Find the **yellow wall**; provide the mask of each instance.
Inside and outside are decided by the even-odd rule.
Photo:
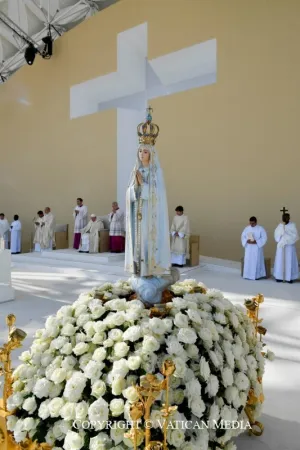
[[[273,231],[280,217],[279,209],[285,204],[300,227],[300,211],[298,198],[300,90],[300,61],[297,56],[300,39],[298,20],[300,13],[300,2],[296,0],[139,0],[123,0],[74,29],[55,42],[53,58],[49,61],[36,60],[32,67],[22,67],[0,90],[1,155],[0,186],[0,207],[10,219],[14,213],[19,213],[25,226],[24,239],[29,235],[30,223],[38,209],[50,204],[60,223],[72,222],[71,213],[77,196],[83,196],[91,212],[107,213],[116,195],[116,112],[112,110],[69,121],[69,87],[77,83],[116,70],[116,34],[147,20],[149,36],[149,59],[213,38],[217,38],[218,56],[217,84],[158,99],[152,102],[154,118],[161,128],[158,146],[167,184],[170,215],[177,204],[183,204],[191,219],[192,231],[201,235],[201,254],[237,260],[241,257],[240,234],[250,215],[256,215],[269,233],[267,252],[270,256],[274,254]],[[25,99],[30,105],[20,104],[20,99]]]

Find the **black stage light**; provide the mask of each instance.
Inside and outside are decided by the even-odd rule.
[[[32,65],[35,59],[36,53],[37,53],[37,49],[31,44],[29,44],[29,45],[26,49],[24,55],[26,61],[28,65]]]
[[[45,44],[43,52],[43,55],[50,57],[52,56],[53,52],[53,43],[51,35],[48,35],[42,39],[43,43]]]

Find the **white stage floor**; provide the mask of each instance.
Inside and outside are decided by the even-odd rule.
[[[221,289],[229,299],[235,303],[243,304],[244,299],[260,293],[265,294],[265,301],[261,309],[261,314],[264,319],[264,325],[268,330],[265,340],[276,354],[277,358],[274,362],[268,362],[264,382],[265,399],[264,413],[261,419],[265,426],[265,431],[262,437],[257,438],[244,435],[238,439],[238,450],[300,450],[300,418],[299,413],[300,393],[300,284],[278,284],[272,280],[263,280],[255,282],[241,280],[239,263],[222,262],[223,266],[212,265],[213,260],[206,258],[201,260],[200,267],[181,269],[181,278],[195,278],[210,287]],[[6,337],[5,316],[12,311],[17,317],[17,326],[24,329],[28,334],[24,347],[25,350],[30,346],[34,332],[43,325],[47,316],[54,313],[64,304],[73,302],[80,293],[104,282],[127,278],[123,271],[124,255],[103,254],[99,255],[84,255],[69,250],[65,251],[55,251],[46,255],[29,254],[25,255],[13,255],[13,270],[12,274],[13,286],[16,291],[16,301],[1,304],[0,317],[0,344]],[[15,351],[14,356],[14,366],[18,355],[21,352]]]

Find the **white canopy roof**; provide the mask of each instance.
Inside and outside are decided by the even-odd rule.
[[[41,48],[43,47],[42,38],[47,36],[50,24],[52,38],[55,39],[87,18],[91,16],[119,0],[0,0],[0,83],[5,81],[10,75],[26,63],[24,56],[24,51],[29,45],[6,25],[2,22],[1,17],[5,21],[7,17],[11,22],[13,26],[16,25],[16,30],[19,28]]]

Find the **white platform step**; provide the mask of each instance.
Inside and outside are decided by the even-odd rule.
[[[46,261],[59,261],[76,262],[98,264],[123,265],[124,261],[124,254],[118,254],[104,253],[92,254],[80,253],[75,250],[69,249],[67,250],[55,250],[51,252],[37,252],[27,253],[16,255],[12,255],[12,261],[16,262],[27,259],[31,262],[36,261],[42,263]]]
[[[124,254],[102,253],[93,254],[79,253],[78,251],[71,249],[64,250],[55,250],[51,252],[41,252],[41,257],[43,258],[50,259],[67,261],[71,261],[90,262],[94,264],[109,264],[114,265],[119,263],[124,262],[125,256]]]

